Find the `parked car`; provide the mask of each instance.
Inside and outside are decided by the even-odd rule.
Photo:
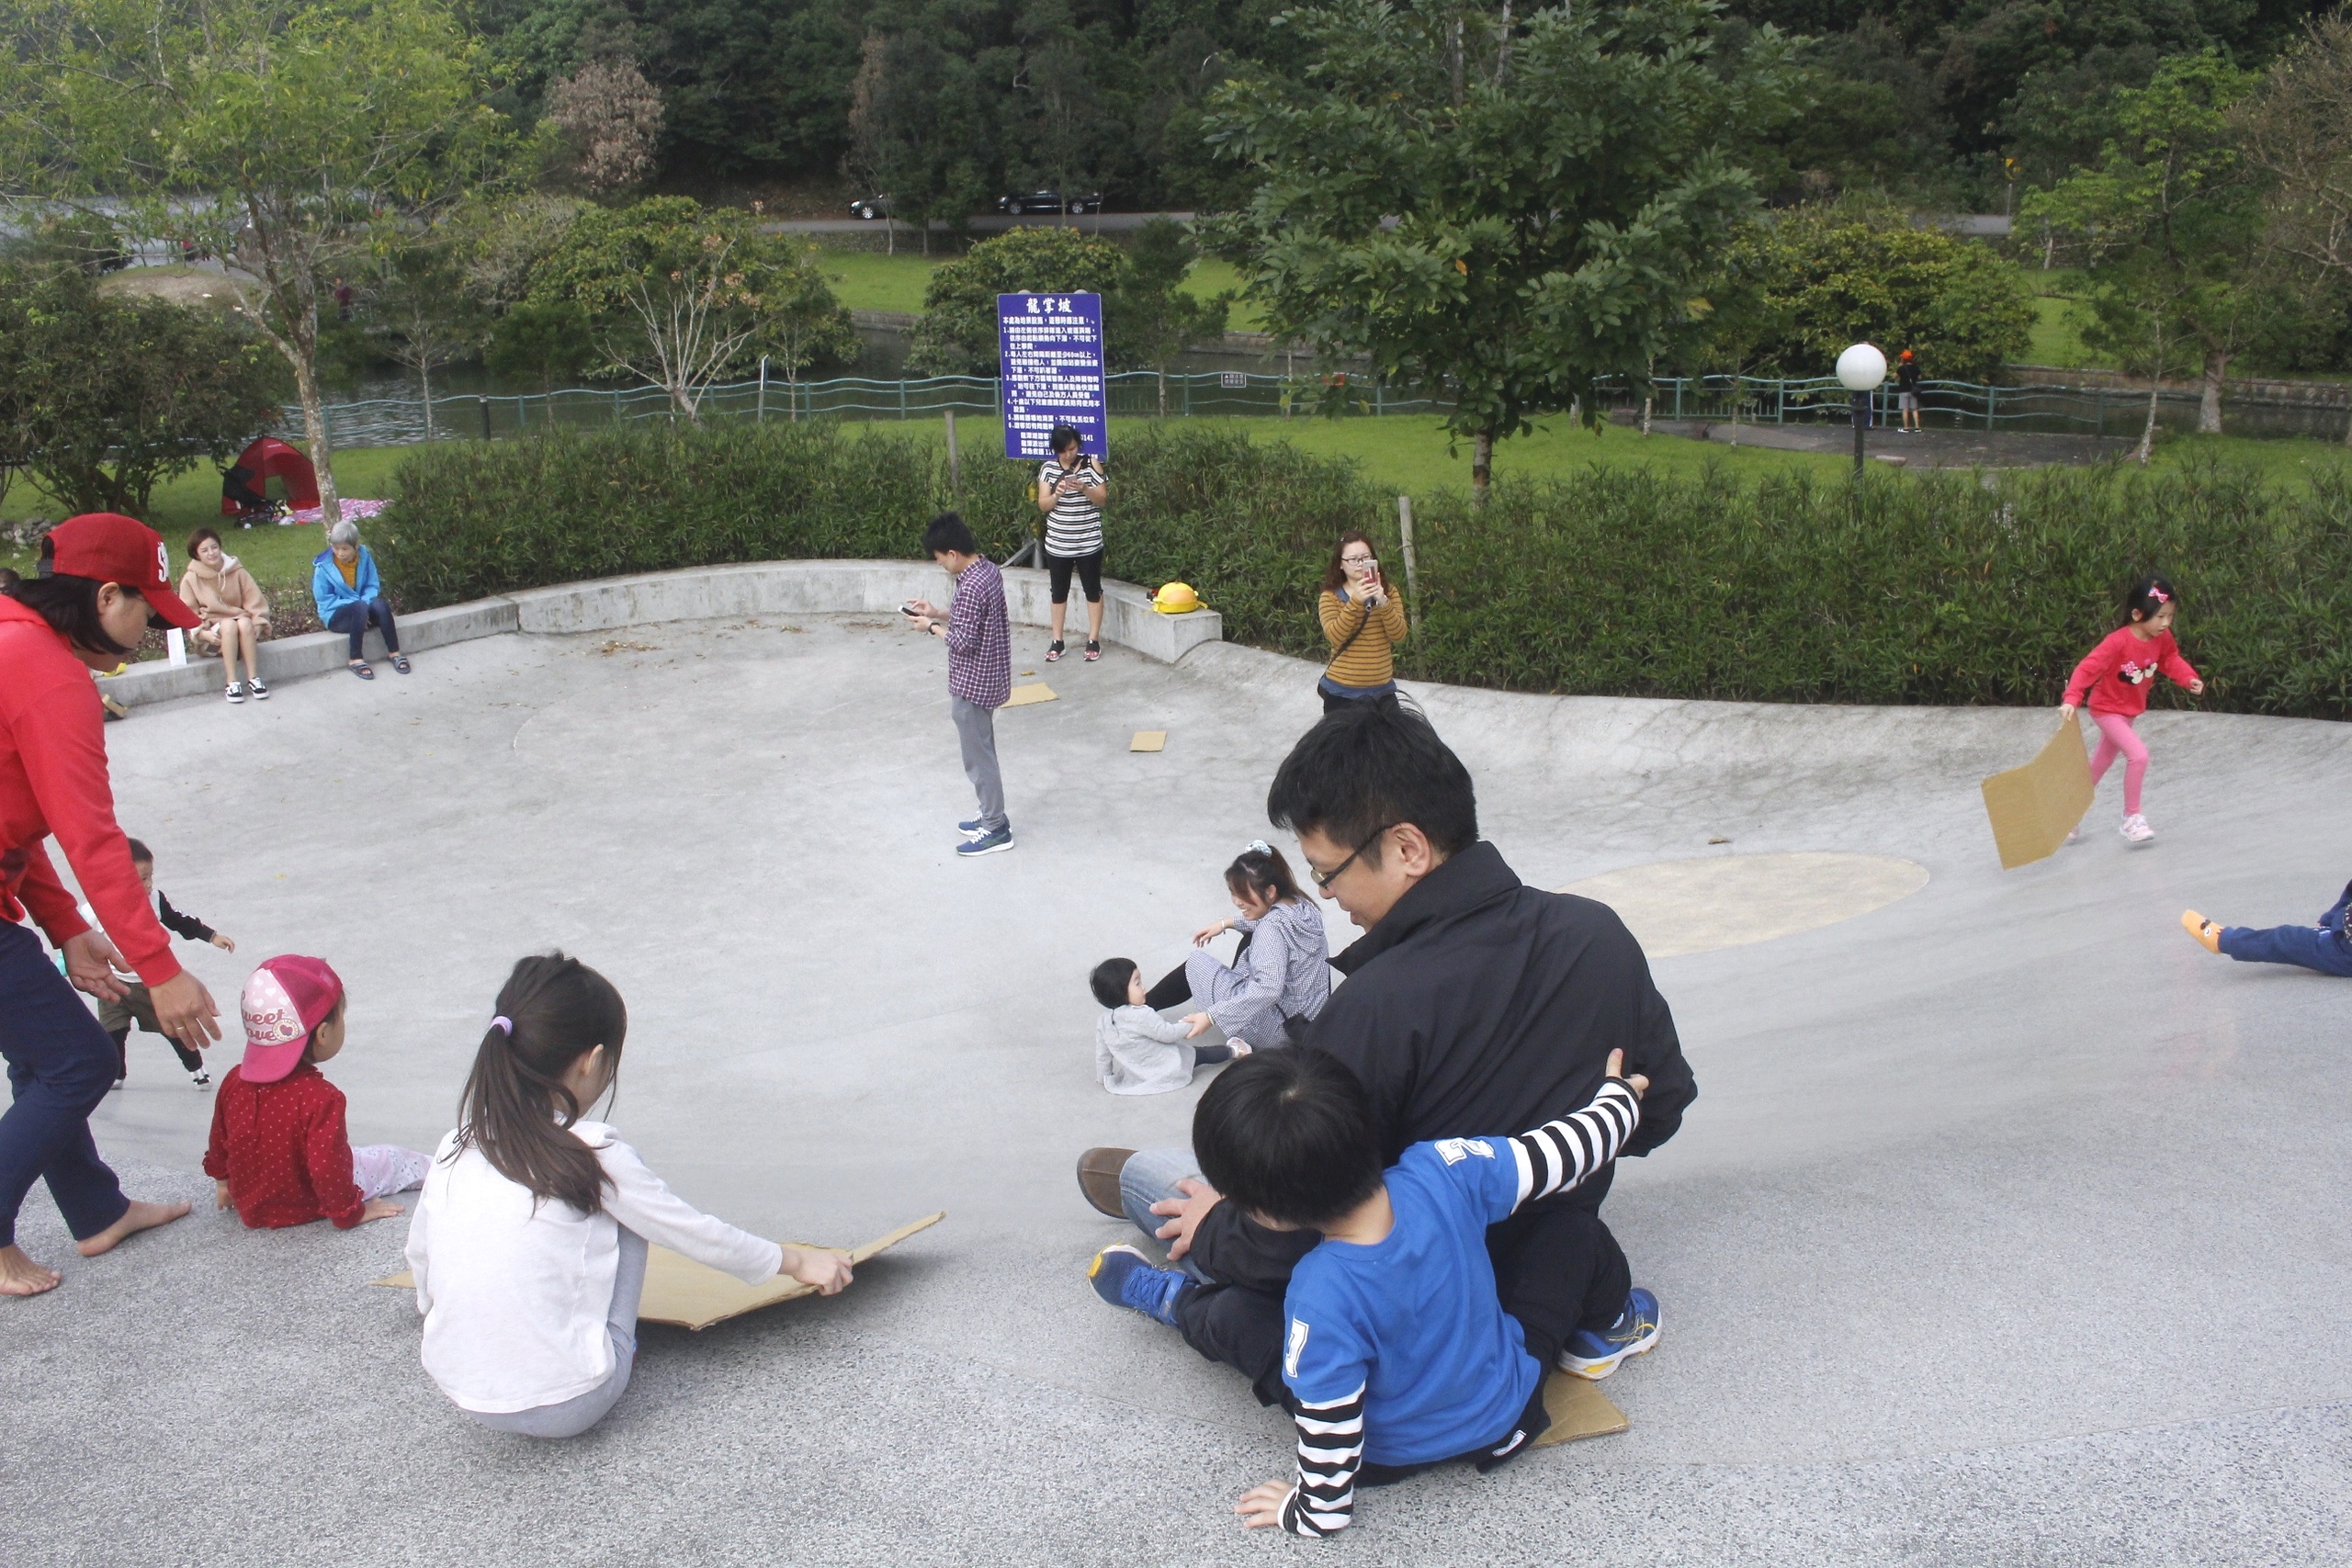
[[[1007,195],[1001,197],[997,205],[1000,211],[1013,216],[1021,216],[1035,212],[1080,214],[1101,211],[1102,199],[1099,194],[1074,195],[1066,197],[1052,189],[1040,189],[1025,193]]]
[[[853,201],[848,209],[852,216],[860,220],[874,220],[891,216],[891,198],[885,195],[876,195]]]

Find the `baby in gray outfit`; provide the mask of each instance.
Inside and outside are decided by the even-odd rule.
[[[1089,980],[1093,996],[1107,1010],[1097,1023],[1096,1071],[1104,1088],[1114,1094],[1138,1095],[1166,1092],[1188,1086],[1196,1066],[1227,1061],[1250,1053],[1245,1042],[1197,1047],[1189,1042],[1212,1025],[1209,1013],[1200,1011],[1171,1021],[1148,1006],[1137,964],[1130,959],[1113,958],[1096,966]]]

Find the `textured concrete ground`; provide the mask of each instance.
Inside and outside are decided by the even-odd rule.
[[[2351,729],[2228,716],[2152,716],[2151,847],[2120,842],[2110,779],[2076,849],[2018,873],[1997,871],[1975,784],[2040,744],[2049,714],[1742,706],[1428,692],[1428,707],[1479,779],[1485,831],[1528,880],[1550,886],[1657,859],[1792,850],[1897,856],[1929,869],[1924,889],[1859,918],[1768,942],[1657,961],[1702,1089],[1679,1137],[1623,1172],[1606,1212],[1666,1312],[1662,1347],[1608,1384],[1632,1431],[1534,1455],[1492,1478],[1442,1473],[1368,1496],[1358,1529],[1324,1549],[1244,1537],[1227,1511],[1238,1492],[1286,1468],[1283,1425],[1154,1325],[1099,1305],[1080,1269],[1117,1227],[1081,1206],[1069,1168],[1083,1145],[1180,1139],[1193,1095],[1114,1100],[1092,1084],[1087,967],[1114,952],[1164,965],[1222,905],[1217,867],[1256,834],[1272,766],[1316,711],[1306,667],[1222,646],[1169,670],[1113,650],[1099,667],[1015,660],[1064,695],[1000,717],[1018,851],[969,865],[948,854],[969,798],[955,761],[938,649],[868,615],[479,641],[419,659],[413,677],[291,682],[266,705],[165,704],[109,729],[125,824],[157,848],[161,886],[242,943],[237,956],[183,949],[224,1002],[261,955],[320,953],[351,985],[352,1043],[329,1070],[350,1095],[355,1136],[431,1145],[514,956],[560,942],[616,979],[634,1022],[614,1121],[691,1200],[767,1234],[848,1243],[937,1207],[950,1220],[865,1269],[852,1291],[690,1335],[650,1327],[630,1394],[589,1438],[541,1447],[473,1427],[423,1377],[412,1301],[366,1282],[397,1266],[403,1222],[256,1235],[209,1210],[93,1262],[74,1259],[44,1196],[27,1208],[26,1245],[68,1275],[51,1296],[0,1307],[0,1494],[10,1563],[1214,1562],[1306,1552],[1377,1563],[2326,1563],[2352,1558],[2352,1356],[2340,1325],[2352,1265],[2340,1218],[2347,1134],[2344,982],[2210,958],[2177,930],[2184,904],[2237,921],[2311,919],[2352,871]],[[96,1129],[143,1193],[191,1196],[209,1105],[149,1038]],[[1166,753],[1128,754],[1135,728],[1168,728]]]

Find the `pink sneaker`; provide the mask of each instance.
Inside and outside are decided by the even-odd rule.
[[[2124,817],[2118,830],[2125,840],[2132,843],[2143,843],[2152,840],[2155,834],[2142,814],[2133,813]]]

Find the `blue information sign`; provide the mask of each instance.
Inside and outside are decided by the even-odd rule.
[[[1083,453],[1107,459],[1106,396],[1100,296],[1092,293],[1056,294],[1000,294],[1001,393],[1007,457],[1039,461],[1052,456],[1048,439],[1052,427],[1068,423],[1080,433]]]

